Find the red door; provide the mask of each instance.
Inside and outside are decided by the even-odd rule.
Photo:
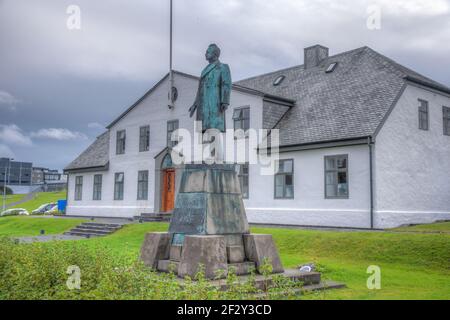
[[[162,202],[162,212],[172,212],[174,208],[175,192],[175,170],[171,169],[164,171],[163,179]]]

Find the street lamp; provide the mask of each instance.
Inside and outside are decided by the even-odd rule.
[[[15,161],[14,160],[13,158],[8,158],[8,166],[5,166],[5,176],[3,182],[4,189],[3,192],[3,210],[1,211],[5,211],[6,207],[6,180],[8,176],[8,184],[10,180],[10,179],[11,161]]]

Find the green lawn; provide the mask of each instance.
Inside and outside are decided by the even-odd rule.
[[[6,205],[19,201],[25,197],[25,194],[16,194],[14,195],[7,195],[6,198]],[[3,195],[0,195],[0,203],[3,204]]]
[[[341,232],[263,228],[252,228],[253,233],[269,233],[273,235],[279,249],[284,266],[288,268],[293,268],[302,263],[315,262],[323,273],[325,279],[343,282],[347,285],[347,289],[329,291],[308,295],[303,298],[312,299],[450,299],[450,235],[434,234],[409,234],[372,232]],[[146,232],[167,230],[167,224],[150,223],[146,224],[129,225],[122,230],[106,238],[99,238],[86,241],[93,246],[100,245],[108,247],[114,255],[126,257],[133,261],[137,256]],[[382,290],[368,290],[366,284],[368,276],[366,272],[369,265],[376,265],[381,268],[382,278]]]
[[[20,216],[15,217],[0,217],[0,237],[5,236],[36,236],[40,235],[40,230],[45,230],[45,233],[51,235],[56,234],[60,234],[74,227],[85,220],[79,219],[65,219],[50,217],[44,218]]]
[[[413,232],[434,233],[450,233],[450,222],[441,222],[443,223],[426,224],[406,227],[402,227],[394,229],[393,228],[394,231],[409,232]]]
[[[33,199],[24,203],[14,207],[15,208],[23,208],[27,210],[31,215],[31,212],[39,207],[40,205],[48,203],[56,202],[60,200],[66,199],[66,191],[61,191],[63,192],[45,192],[37,193]]]
[[[306,299],[450,299],[450,234],[437,234],[382,232],[347,232],[262,228],[252,228],[253,233],[269,233],[273,235],[280,252],[283,263],[286,268],[292,268],[302,263],[315,262],[325,278],[345,283],[348,288],[309,294],[301,298]],[[146,232],[166,231],[169,225],[162,223],[129,224],[111,236],[79,241],[69,242],[74,249],[86,245],[94,251],[99,247],[105,247],[113,258],[131,262],[136,260]],[[369,265],[378,265],[381,269],[381,290],[369,290],[366,286],[368,275],[366,271]],[[58,243],[48,243],[40,245],[51,246],[58,246]],[[58,219],[56,224],[69,222],[64,219]],[[29,222],[20,217],[15,222]],[[0,235],[5,228],[0,225]],[[15,230],[22,229],[16,224]]]

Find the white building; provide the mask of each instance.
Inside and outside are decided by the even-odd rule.
[[[257,129],[280,129],[280,166],[286,169],[273,176],[261,175],[259,165],[242,166],[240,173],[248,219],[253,223],[292,225],[368,228],[384,228],[413,223],[426,223],[450,218],[450,88],[438,83],[402,66],[367,47],[357,49],[328,57],[328,49],[321,46],[305,48],[305,64],[240,81],[234,85],[226,121],[227,127],[242,126]],[[198,84],[197,77],[175,72],[175,80],[178,96],[173,109],[168,108],[168,76],[165,77],[132,106],[116,119],[96,141],[64,170],[68,175],[68,215],[80,216],[132,217],[145,213],[171,212],[182,168],[171,164],[168,136],[173,129],[180,128],[194,131],[194,119],[189,117],[188,109],[194,100]]]

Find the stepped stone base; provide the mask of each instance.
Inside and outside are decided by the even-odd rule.
[[[171,268],[180,277],[189,276],[193,279],[199,271],[203,271],[206,278],[211,279],[217,278],[218,274],[223,278],[227,276],[229,268],[233,267],[239,275],[250,274],[253,269],[261,273],[261,268],[266,261],[272,264],[273,273],[283,272],[283,268],[271,235],[252,235],[249,231],[249,227],[242,198],[239,179],[234,165],[226,164],[217,165],[195,164],[187,164],[184,169],[168,233],[164,234],[148,234],[142,249],[142,260],[149,266],[160,271],[167,272]]]
[[[145,241],[141,249],[141,259],[148,266],[153,269],[163,272],[173,272],[182,278],[186,276],[194,278],[199,271],[203,269],[206,278],[211,279],[217,278],[219,272],[222,278],[226,277],[231,267],[237,275],[247,275],[254,271],[261,273],[260,269],[266,261],[272,265],[273,273],[281,273],[284,271],[277,251],[273,242],[271,235],[255,235],[249,234],[241,236],[243,245],[227,245],[229,238],[218,235],[214,236],[210,235],[194,235],[186,236],[182,245],[176,244],[172,244],[170,233],[150,233],[146,235]],[[232,237],[235,241],[230,243],[239,243],[236,237]]]

